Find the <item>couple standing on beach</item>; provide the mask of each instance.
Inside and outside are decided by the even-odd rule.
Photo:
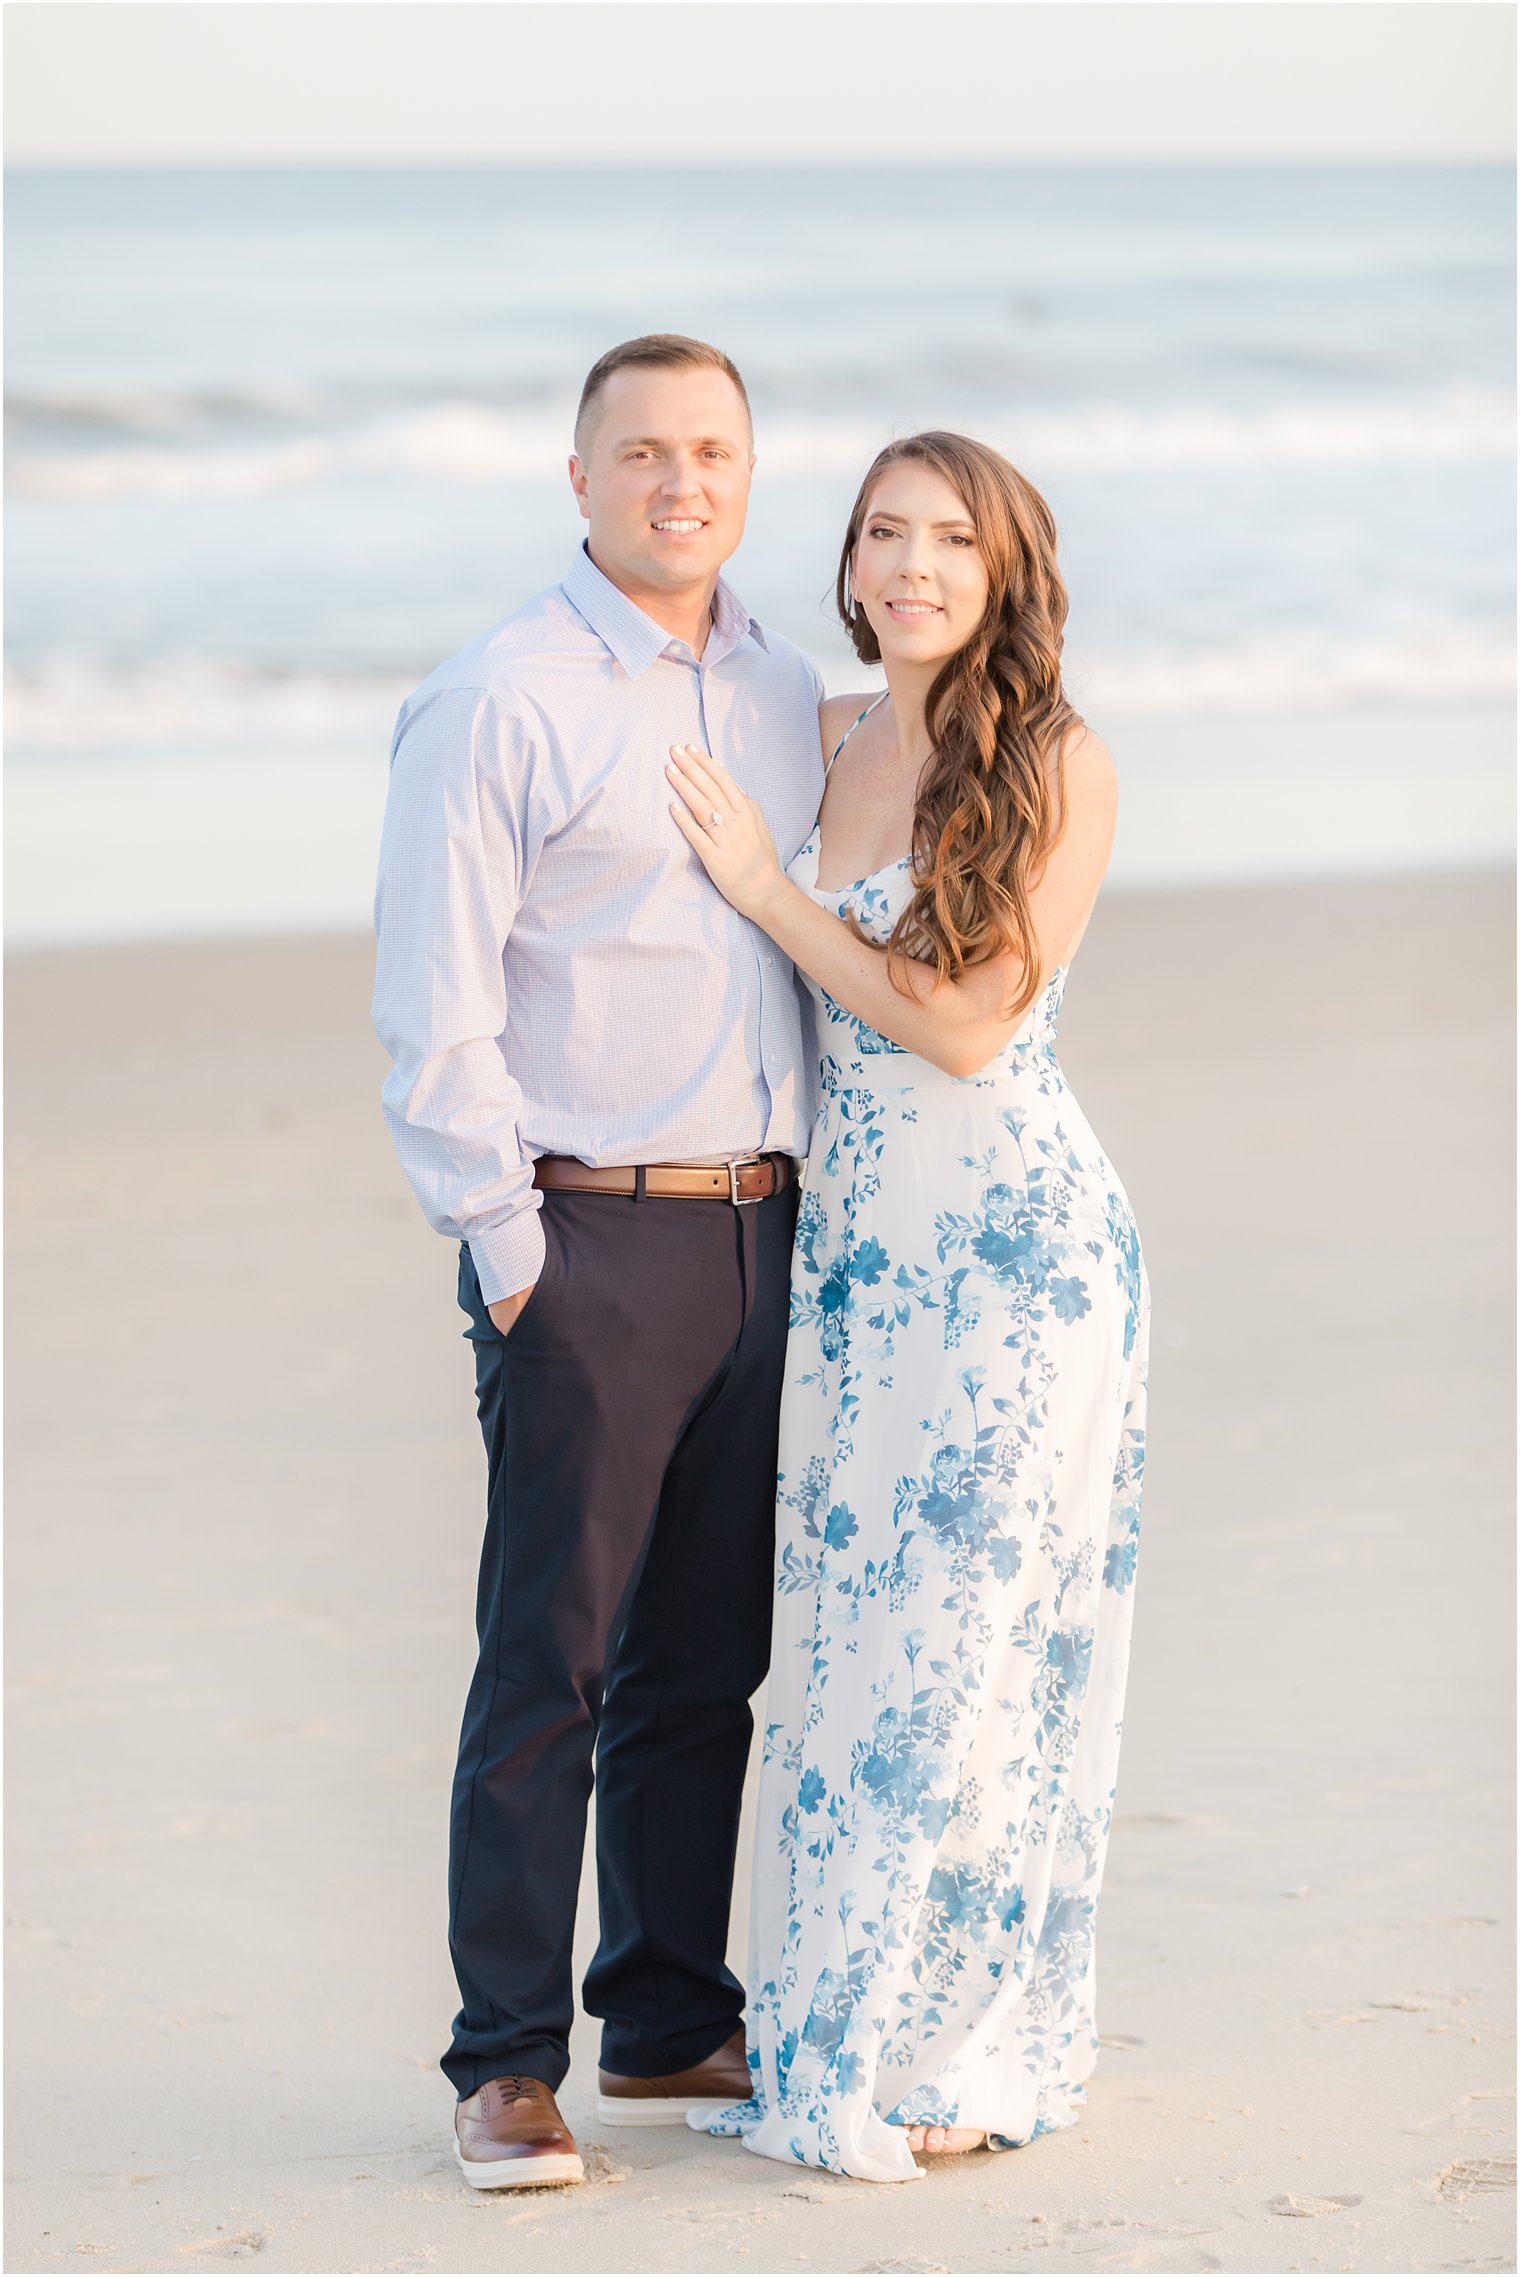
[[[553,2097],[568,2068],[575,1905],[595,1762],[600,1939],[583,1995],[602,2023],[600,2123],[690,2122],[774,2157],[882,2182],[916,2178],[921,2156],[1025,2143],[1076,2118],[1095,2058],[1093,1928],[1114,1792],[1139,1523],[1149,1291],[1130,1205],[1053,1056],[1062,987],[1106,868],[1117,804],[1112,760],[1062,695],[1063,590],[1045,501],[992,449],[938,430],[888,446],[867,471],[844,537],[837,602],[857,656],[885,667],[885,694],[827,700],[807,658],[752,617],[718,572],[741,541],[754,460],[749,400],[729,358],[698,341],[658,334],[610,350],[586,379],[569,472],[589,532],[566,577],[431,674],[401,709],[377,895],[376,1027],[393,1061],[383,1100],[403,1164],[432,1225],[455,1239],[489,1471],[478,1637],[452,1798],[450,1943],[463,2001],[443,2068],[457,2092],[456,2156],[481,2189],[580,2179],[582,2161]],[[753,1696],[770,1669],[751,1904],[748,2000],[724,1958]]]

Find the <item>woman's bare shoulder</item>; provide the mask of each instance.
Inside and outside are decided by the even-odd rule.
[[[1061,826],[1073,815],[1091,823],[1112,825],[1118,803],[1118,782],[1116,766],[1109,745],[1083,721],[1073,721],[1062,736],[1060,775],[1064,801]]]
[[[824,698],[820,706],[820,737],[825,760],[830,759],[841,738],[873,701],[879,692],[866,690],[855,694],[836,695]]]
[[[1060,765],[1051,765],[1051,790],[1056,806],[1056,820],[1050,851],[1067,861],[1101,851],[1101,863],[1106,863],[1120,813],[1120,778],[1106,741],[1082,720],[1073,720],[1060,739]]]
[[[1069,725],[1062,739],[1062,757],[1064,765],[1077,768],[1085,782],[1096,786],[1117,776],[1112,753],[1104,739],[1084,721],[1076,720]]]

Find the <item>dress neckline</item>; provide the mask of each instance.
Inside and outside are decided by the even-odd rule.
[[[818,876],[821,857],[821,815],[799,853],[799,859],[812,849],[813,885],[803,889],[836,901],[869,885],[875,880],[911,868],[912,850],[908,854],[855,880],[837,887],[823,887]],[[863,710],[845,731],[825,767],[825,781],[844,743],[865,718],[885,700],[890,691],[886,691]],[[1037,1004],[1059,980],[1064,981],[1068,969],[1064,962],[1052,969]]]
[[[854,880],[836,887],[824,887],[818,877],[821,855],[821,821],[816,824],[802,851],[812,848],[814,876],[813,891],[835,898],[856,891],[880,877],[908,868],[911,862],[911,853]]]
[[[904,857],[895,864],[886,865],[847,886],[827,888],[818,883],[817,875],[820,832],[816,825],[796,857],[800,862],[811,850],[814,879],[812,886],[803,885],[803,890],[835,901],[868,885],[875,879],[905,868],[912,857]],[[1069,969],[1065,961],[1053,968],[1039,997],[1035,999],[1036,1006],[1058,981],[1064,981]]]

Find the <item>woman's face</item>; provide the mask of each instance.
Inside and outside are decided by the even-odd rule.
[[[873,487],[852,563],[852,583],[858,605],[865,611],[885,661],[935,666],[967,644],[983,620],[989,592],[989,572],[968,508],[959,493],[943,475],[921,462],[905,460],[890,464]]]

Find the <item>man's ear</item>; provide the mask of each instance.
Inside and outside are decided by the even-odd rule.
[[[568,471],[572,489],[577,499],[582,517],[589,520],[589,479],[587,470],[583,462],[573,451],[568,458]]]

